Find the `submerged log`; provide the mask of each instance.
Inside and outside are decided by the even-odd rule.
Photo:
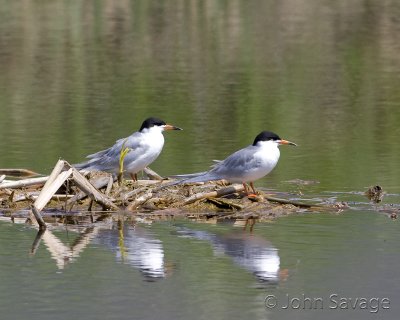
[[[12,168],[14,169],[0,169],[0,175],[12,176],[17,177],[23,177],[30,176],[39,175],[39,174],[33,171],[26,169],[18,169]]]

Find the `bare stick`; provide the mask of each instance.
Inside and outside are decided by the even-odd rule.
[[[216,197],[220,197],[238,192],[244,191],[244,189],[243,185],[232,185],[215,191],[209,192],[199,193],[192,196],[185,200],[183,204],[184,205],[190,204],[203,199]]]
[[[112,176],[110,176],[109,179],[105,193],[108,196],[110,193],[112,189],[114,180]]]
[[[90,179],[89,181],[92,185],[94,188],[99,189],[103,188],[104,186],[108,185],[109,181],[109,179],[111,178],[102,176],[95,179]],[[82,190],[82,191],[77,194],[73,197],[67,201],[67,205],[69,205],[84,198],[88,196],[88,193]],[[83,177],[84,178],[87,182],[87,179]]]
[[[34,185],[44,185],[48,179],[47,175],[46,177],[42,177],[25,179],[17,181],[5,181],[1,183],[0,184],[0,189],[7,188],[21,188]]]
[[[162,177],[157,173],[151,169],[147,167],[146,166],[143,170],[148,177],[152,180],[163,180],[163,177]]]
[[[40,193],[35,202],[34,205],[38,211],[41,211],[44,207],[67,179],[70,177],[73,169],[72,168],[68,170],[61,173],[53,180],[51,184],[46,184],[45,186]]]
[[[312,207],[319,208],[327,208],[327,206],[323,206],[315,204],[308,204],[296,201],[289,200],[280,198],[272,197],[273,196],[264,195],[264,198],[268,200],[269,201],[278,203],[283,204],[289,204],[293,205],[297,207],[304,208],[314,208]]]
[[[24,194],[14,195],[13,202],[17,202],[29,200],[35,201],[38,197],[39,196],[39,192],[38,192],[34,191],[36,192],[31,192]],[[55,200],[59,201],[72,198],[73,196],[74,195],[58,194],[54,194],[51,198],[51,200]]]
[[[80,172],[73,168],[72,169],[72,173],[73,179],[76,184],[80,189],[86,193],[95,201],[101,204],[105,207],[110,209],[111,208],[115,210],[119,210],[118,206],[117,206],[106,196],[101,193],[95,188],[92,185]]]
[[[140,205],[141,205],[147,201],[151,198],[153,197],[153,193],[154,192],[150,191],[148,192],[131,202],[127,208],[128,211],[133,211]]]
[[[42,192],[46,192],[46,190],[53,182],[59,175],[65,167],[66,166],[66,162],[65,161],[60,159],[61,160],[58,160],[53,170],[45,184],[42,190]]]
[[[17,177],[30,176],[39,175],[39,174],[30,170],[26,169],[0,169],[0,175],[5,175]]]
[[[143,187],[138,188],[130,191],[123,194],[122,193],[120,197],[122,201],[123,202],[127,201],[130,198],[142,192],[146,191],[148,187],[147,186],[143,186]]]
[[[46,230],[47,227],[40,213],[34,205],[31,206],[32,212],[35,218],[40,230]]]
[[[0,183],[4,181],[3,180],[7,177],[5,175],[1,175],[0,178]]]

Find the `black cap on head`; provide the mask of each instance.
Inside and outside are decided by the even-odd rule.
[[[254,146],[260,141],[267,141],[271,140],[274,141],[281,140],[281,138],[276,134],[272,132],[268,131],[263,131],[257,135],[253,143],[253,147]]]
[[[162,126],[167,124],[162,120],[157,118],[151,117],[149,118],[147,118],[142,124],[139,130],[140,131],[147,128],[147,129],[152,127],[155,126]]]

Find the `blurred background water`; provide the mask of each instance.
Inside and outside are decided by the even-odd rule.
[[[184,128],[183,132],[167,132],[164,152],[150,167],[162,175],[203,171],[216,159],[222,159],[234,151],[251,143],[260,130],[269,130],[299,144],[298,148],[282,147],[279,165],[269,176],[257,182],[256,186],[285,191],[298,191],[298,187],[285,182],[292,179],[315,180],[320,184],[302,187],[305,195],[327,195],[339,200],[360,201],[360,196],[352,192],[363,192],[368,186],[379,184],[390,194],[385,203],[398,202],[400,145],[398,139],[400,132],[400,3],[394,0],[312,1],[297,0],[167,1],[29,1],[0,1],[0,168],[21,167],[48,174],[60,157],[74,163],[82,161],[86,155],[108,147],[118,139],[138,130],[142,121],[150,115]],[[4,319],[29,317],[33,319],[82,317],[88,319],[107,314],[107,319],[158,318],[168,319],[251,318],[321,318],[321,313],[278,312],[264,309],[265,288],[260,289],[256,269],[231,253],[241,251],[247,240],[221,240],[220,233],[238,233],[228,225],[216,232],[189,225],[194,231],[168,224],[155,225],[141,235],[131,234],[132,239],[160,259],[171,259],[171,267],[155,272],[162,281],[140,282],[144,272],[149,279],[149,271],[140,271],[140,258],[127,254],[138,250],[129,245],[125,261],[116,245],[118,230],[105,232],[71,267],[59,272],[43,245],[33,260],[26,255],[36,232],[28,228],[0,223],[2,273],[2,309]],[[271,261],[279,257],[281,267],[272,266],[274,294],[324,294],[342,288],[345,295],[390,295],[393,303],[400,298],[392,286],[399,277],[392,270],[397,264],[397,224],[384,216],[361,210],[340,216],[312,215],[286,218],[273,225],[258,225],[255,229],[265,250],[255,246],[259,252],[269,252]],[[341,318],[365,319],[371,313],[339,313]],[[323,312],[324,319],[339,317],[337,313]],[[11,302],[20,300],[20,307],[10,307]],[[29,292],[22,299],[20,292]]]
[[[261,130],[270,130],[299,144],[299,148],[283,148],[281,162],[273,174],[258,183],[265,186],[293,178],[319,180],[321,190],[363,188],[373,183],[382,184],[391,191],[398,189],[400,146],[397,142],[400,116],[399,29],[400,4],[395,1],[208,1],[107,1],[87,2],[41,1],[4,1],[0,9],[0,134],[0,167],[25,167],[47,174],[60,156],[73,163],[82,161],[86,155],[110,146],[118,139],[136,131],[147,116],[156,116],[184,128],[184,132],[168,133],[164,152],[151,168],[164,175],[206,170],[213,159],[222,159],[234,151],[251,143]]]

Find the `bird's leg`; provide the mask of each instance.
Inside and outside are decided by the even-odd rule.
[[[246,188],[248,198],[256,198],[257,196],[257,194],[255,190],[253,182],[250,182],[251,190],[252,188],[252,193],[248,192],[248,191]]]
[[[250,182],[250,185],[255,196],[257,193],[254,186],[253,182]]]
[[[248,194],[249,192],[247,184],[243,182],[242,185],[243,183],[245,193]]]
[[[137,180],[137,173],[133,174],[134,173],[130,173],[131,179],[132,177],[133,182],[137,182],[138,178]]]

